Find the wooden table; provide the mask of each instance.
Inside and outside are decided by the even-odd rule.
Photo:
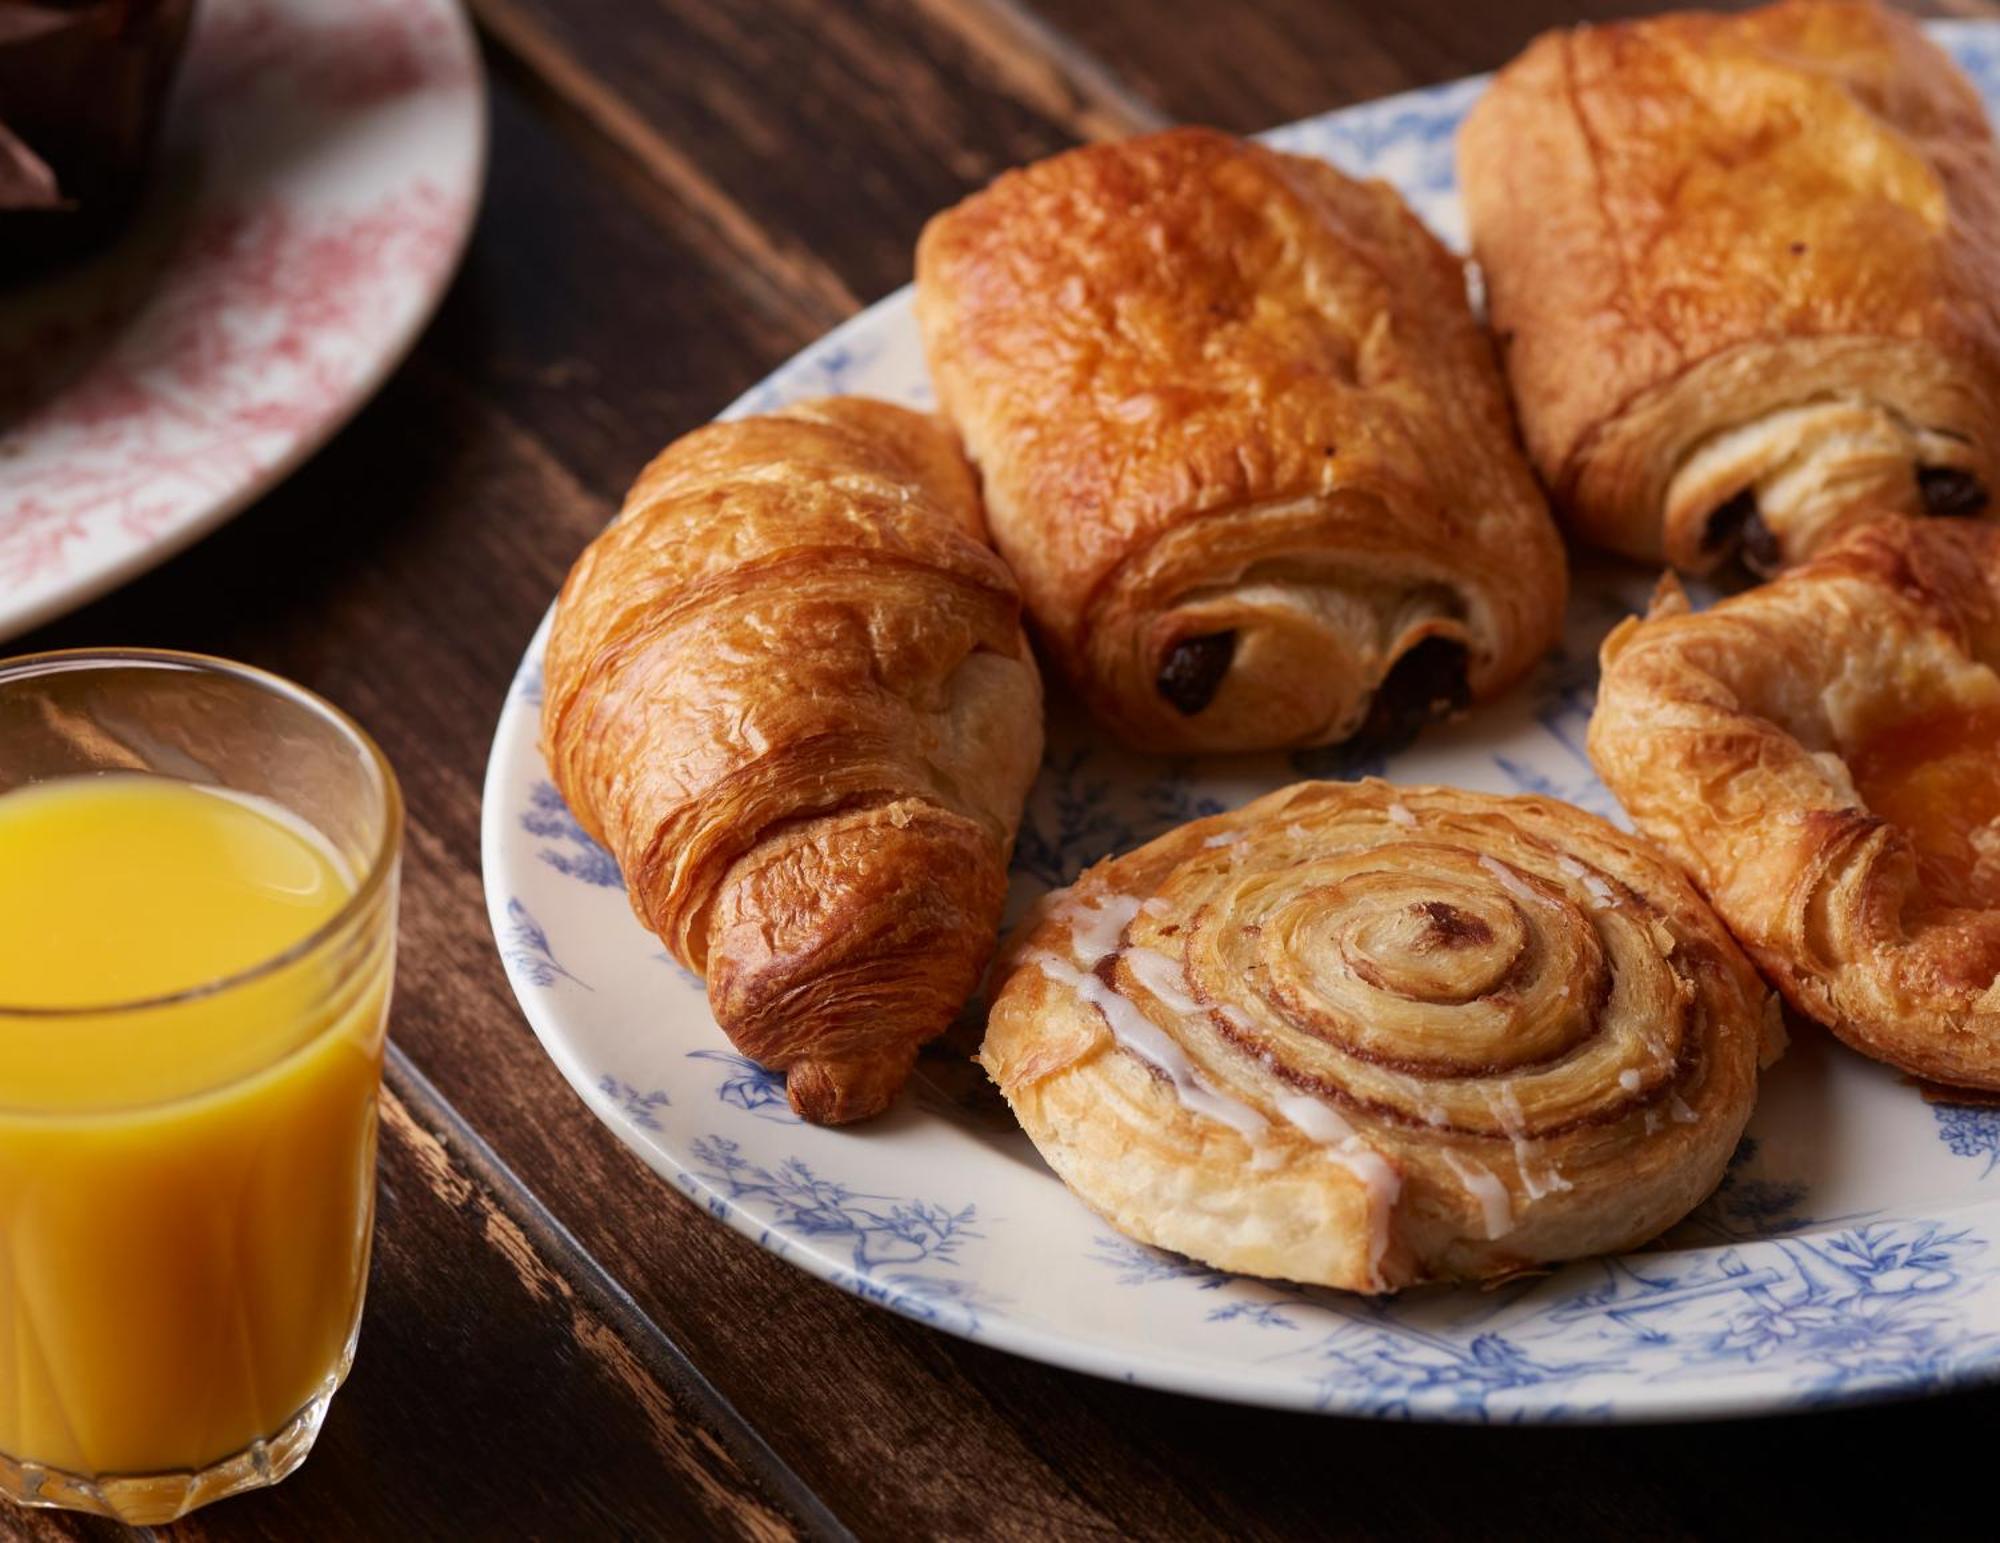
[[[480,898],[478,805],[487,746],[514,663],[571,559],[610,515],[641,462],[863,303],[905,282],[922,220],[1006,167],[1076,142],[1189,118],[1243,131],[1499,64],[1546,25],[1621,5],[1453,0],[474,0],[492,78],[491,184],[465,270],[414,356],[359,419],[277,493],[181,559],[17,647],[139,643],[223,653],[286,673],[344,703],[376,733],[402,774],[410,807],[401,973],[386,1099],[377,1254],[359,1361],[309,1464],[281,1488],[204,1512],[175,1531],[195,1537],[1078,1536],[1849,1534],[1883,1524],[1990,1531],[1985,1469],[1960,1467],[1957,1437],[2000,1415],[2000,1393],[1754,1424],[1607,1430],[1448,1429],[1335,1421],[1210,1405],[1066,1374],[930,1331],[820,1285],[714,1223],[623,1149],[572,1094],[529,1033],[502,976]],[[0,1511],[0,1525],[37,1538],[93,1534],[96,1523]]]

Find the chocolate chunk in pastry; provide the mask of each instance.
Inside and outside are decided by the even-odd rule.
[[[1917,469],[1917,477],[1923,508],[1930,516],[1957,517],[1979,514],[1988,506],[1989,496],[1984,484],[1972,473],[1957,468],[1924,466]]]
[[[1469,704],[1468,653],[1462,640],[1434,635],[1423,639],[1397,660],[1376,690],[1360,738],[1385,747],[1405,745],[1429,722],[1464,709]]]
[[[1688,870],[1749,953],[1794,1006],[1864,1052],[1933,1082],[2000,1089],[2000,674],[2000,528],[1984,522],[1890,517],[1857,529],[1778,581],[1693,614],[1670,588],[1647,620],[1625,622],[1604,644],[1604,672],[1588,740],[1592,759],[1639,829]]]
[[[1454,644],[1464,677],[1418,703],[1490,699],[1555,641],[1567,582],[1560,542],[1517,444],[1489,344],[1466,304],[1464,271],[1385,184],[1353,182],[1328,165],[1203,130],[1183,129],[1070,152],[1006,176],[930,224],[918,248],[918,311],[938,395],[982,472],[994,539],[1017,573],[1047,651],[1104,723],[1135,745],[1183,753],[1336,744],[1364,730],[1375,707],[1406,692],[1388,679],[1399,660]]]
[[[1197,714],[1209,705],[1228,670],[1235,651],[1235,633],[1225,632],[1182,639],[1170,646],[1156,682],[1160,694],[1183,714]]]
[[[1982,513],[2000,458],[2000,161],[1977,92],[1911,20],[1869,3],[1786,3],[1736,16],[1690,13],[1548,33],[1508,66],[1469,114],[1459,142],[1460,178],[1494,325],[1512,339],[1505,359],[1528,448],[1561,516],[1580,538],[1634,557],[1704,572],[1739,549],[1712,533],[1735,525],[1747,565],[1767,573],[1802,559],[1856,522],[1882,512]],[[1747,489],[1762,535],[1739,508]]]
[[[1298,784],[1099,864],[1050,902],[1003,955],[981,1058],[1043,1156],[1079,1197],[1126,1235],[1222,1268],[1377,1294],[1425,1281],[1495,1279],[1576,1256],[1637,1246],[1677,1222],[1719,1181],[1751,1110],[1760,1057],[1776,1051],[1776,1003],[1694,888],[1646,845],[1563,803],[1370,782]]]

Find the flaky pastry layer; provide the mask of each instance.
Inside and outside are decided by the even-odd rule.
[[[1078,1195],[1126,1234],[1223,1268],[1375,1293],[1430,1280],[1490,1278],[1651,1239],[1694,1207],[1719,1180],[1751,1110],[1760,1050],[1775,1052],[1775,1003],[1714,915],[1679,874],[1642,844],[1566,804],[1373,782],[1300,784],[1180,829],[1090,870],[1019,932],[1004,954],[981,1058],[1045,1159]]]
[[[793,1106],[816,1122],[857,1120],[887,1107],[921,1044],[943,1030],[968,998],[995,944],[1011,843],[1042,744],[1041,695],[1011,574],[985,545],[975,482],[948,433],[931,418],[880,402],[836,397],[696,430],[669,447],[639,477],[617,521],[580,556],[559,597],[546,657],[542,744],[557,785],[584,828],[616,856],[638,915],[688,968],[706,974],[711,1011],[740,1050],[787,1075]]]
[[[938,395],[982,473],[990,521],[1047,649],[1103,721],[1138,745],[1177,750],[1234,750],[1335,742],[1370,726],[1386,731],[1497,693],[1554,641],[1563,607],[1566,569],[1554,527],[1518,448],[1487,340],[1468,309],[1463,271],[1386,184],[1351,181],[1328,165],[1194,128],[1082,148],[1009,174],[928,225],[917,252],[917,307]]]
[[[1987,510],[2000,466],[2000,166],[1977,92],[1911,20],[1868,3],[1785,3],[1738,16],[1691,13],[1548,33],[1505,69],[1467,117],[1458,150],[1469,225],[1530,453],[1561,514],[1581,538],[1636,557],[1702,572],[1737,552],[1766,573],[1806,557],[1865,512],[1968,514]]]
[[[1761,968],[1794,1006],[1866,1053],[1938,1082],[2000,1089],[2000,675],[2000,528],[1982,523],[1888,518],[1856,530],[1784,578],[1694,614],[1670,586],[1645,620],[1630,619],[1609,635],[1588,746],[1601,775],[1645,833],[1686,868]]]

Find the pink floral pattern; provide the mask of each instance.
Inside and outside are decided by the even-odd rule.
[[[12,398],[29,382],[27,405],[0,429],[0,636],[31,624],[170,552],[247,502],[339,427],[400,354],[442,293],[471,219],[483,150],[476,51],[452,0],[208,0],[200,13],[172,125],[160,207],[111,255],[34,293],[0,298],[0,376]],[[53,380],[66,375],[33,400],[36,373]]]

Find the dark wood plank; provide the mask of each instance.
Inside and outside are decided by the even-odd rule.
[[[698,0],[474,0],[473,9],[496,46],[632,159],[636,171],[682,199],[723,245],[825,306],[847,309],[907,281],[912,244],[923,219],[1011,164],[1044,155],[1082,138],[1132,131],[1153,121],[1150,111],[1096,70],[1069,71],[1051,53],[1039,23],[992,0],[736,0],[725,6]]]
[[[1122,76],[1172,120],[1208,123],[1245,134],[1341,106],[1497,68],[1544,30],[1585,20],[1604,21],[1677,7],[1622,0],[1514,0],[1502,5],[1473,0],[1401,0],[1395,5],[1307,0],[1238,0],[1223,6],[1204,0],[1035,0],[1039,11],[1097,57],[1116,60]],[[1990,0],[1950,0],[1905,8],[1940,14],[1994,14]],[[1758,0],[1717,0],[1705,9],[1741,11]]]

